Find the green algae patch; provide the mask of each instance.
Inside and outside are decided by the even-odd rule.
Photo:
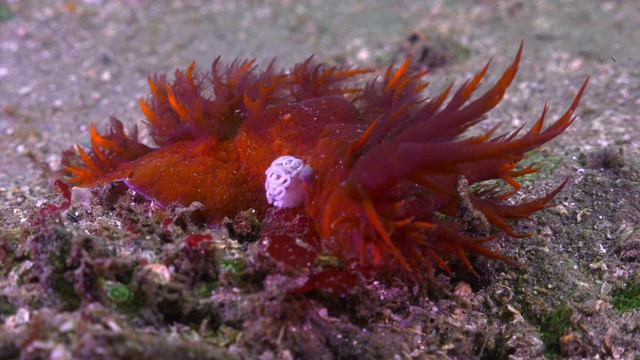
[[[615,310],[621,312],[627,312],[633,310],[640,310],[640,284],[634,283],[628,283],[626,287],[614,291],[612,298],[612,303]]]
[[[560,340],[561,336],[569,329],[571,323],[570,318],[571,318],[572,310],[568,305],[565,304],[553,309],[547,316],[545,316],[539,328],[545,347],[545,354],[549,357],[554,358],[552,357],[561,355]]]
[[[0,23],[3,22],[7,21],[13,18],[15,16],[9,7],[9,5],[4,1],[0,1]]]

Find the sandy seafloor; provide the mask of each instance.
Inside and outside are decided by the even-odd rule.
[[[195,358],[441,358],[640,358],[640,170],[640,4],[637,0],[377,1],[256,1],[86,0],[70,1],[0,0],[0,213],[3,250],[0,283],[0,358],[169,358],[179,356]],[[436,277],[429,290],[415,290],[394,282],[369,284],[365,296],[349,298],[347,305],[318,296],[293,302],[271,285],[253,293],[228,279],[240,292],[225,294],[223,285],[198,301],[215,309],[216,300],[237,311],[219,310],[215,324],[194,325],[193,319],[137,317],[102,299],[83,299],[78,306],[63,306],[30,269],[37,262],[24,222],[34,207],[53,191],[51,172],[60,169],[61,152],[76,143],[88,146],[90,122],[102,129],[111,114],[128,124],[143,120],[137,100],[148,93],[146,75],[184,69],[193,59],[205,69],[218,54],[228,62],[237,57],[255,58],[263,65],[276,56],[278,66],[287,67],[312,55],[322,61],[381,69],[404,58],[403,43],[416,31],[430,41],[444,38],[469,52],[467,56],[430,71],[430,95],[454,81],[462,83],[493,58],[486,82],[495,80],[512,59],[522,38],[525,48],[518,75],[501,104],[492,111],[482,130],[502,121],[502,131],[533,123],[548,100],[550,121],[566,110],[587,74],[592,78],[577,112],[579,119],[561,136],[542,147],[535,160],[547,168],[525,182],[522,194],[541,195],[570,175],[571,179],[552,207],[536,215],[535,235],[528,239],[500,239],[501,252],[527,265],[519,270],[498,262],[474,259],[481,278],[465,275]],[[60,222],[75,236],[86,233],[99,237],[99,224],[83,221],[72,224],[64,216]],[[312,315],[285,316],[288,306],[301,306]],[[18,257],[7,254],[11,249],[22,251]],[[118,217],[105,211],[104,218]]]

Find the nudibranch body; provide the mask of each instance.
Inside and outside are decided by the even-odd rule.
[[[516,264],[481,245],[494,236],[475,238],[467,235],[460,222],[456,185],[463,179],[471,185],[501,178],[514,189],[506,192],[495,187],[479,186],[469,193],[470,202],[492,225],[515,237],[506,220],[524,218],[546,207],[564,184],[542,198],[519,204],[506,202],[520,187],[517,177],[537,171],[534,167],[514,168],[525,153],[558,136],[577,118],[573,115],[587,83],[587,79],[567,111],[555,122],[543,130],[546,105],[538,121],[525,133],[516,132],[494,135],[496,127],[482,136],[462,137],[467,129],[485,119],[485,114],[498,104],[515,76],[523,46],[497,83],[477,99],[469,101],[490,64],[457,90],[445,104],[452,86],[431,100],[423,98],[425,72],[410,71],[408,62],[359,88],[351,79],[371,71],[318,65],[311,58],[286,72],[275,71],[273,63],[260,73],[251,61],[236,61],[223,68],[216,58],[209,73],[198,72],[193,63],[185,72],[177,71],[172,84],[163,76],[149,77],[151,96],[139,102],[148,122],[150,137],[159,147],[151,148],[137,140],[137,128],[125,134],[122,123],[112,118],[110,132],[101,135],[91,126],[92,148],[88,152],[77,146],[78,156],[66,156],[65,163],[75,185],[86,186],[118,180],[162,206],[176,203],[187,206],[196,200],[204,204],[207,222],[214,223],[252,207],[263,215],[270,203],[279,207],[300,207],[312,218],[316,234],[325,240],[319,252],[328,252],[350,263],[366,264],[383,270],[402,269],[413,273],[438,267],[448,270],[446,256],[457,256],[473,271],[465,253],[472,252]]]

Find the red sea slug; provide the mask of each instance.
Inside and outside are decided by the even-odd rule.
[[[485,114],[498,104],[516,74],[522,50],[522,43],[514,60],[494,86],[476,99],[469,101],[489,67],[488,63],[474,78],[462,85],[444,105],[452,86],[434,98],[423,97],[425,72],[410,71],[407,60],[395,73],[390,67],[383,76],[357,88],[353,79],[371,71],[334,67],[308,60],[285,72],[275,70],[273,63],[260,72],[252,61],[235,61],[226,67],[216,58],[209,73],[201,71],[192,63],[185,72],[178,70],[170,83],[164,75],[149,77],[150,95],[139,102],[156,149],[140,143],[136,127],[127,133],[119,120],[112,118],[110,131],[101,134],[91,127],[91,149],[77,148],[77,154],[63,158],[73,184],[85,187],[118,180],[162,207],[175,203],[187,206],[196,200],[204,205],[206,221],[212,225],[251,207],[264,214],[268,206],[300,207],[312,219],[314,232],[323,240],[319,252],[328,252],[350,263],[364,264],[383,271],[397,269],[413,273],[423,270],[432,273],[434,266],[448,270],[445,258],[456,255],[473,272],[465,253],[472,252],[516,264],[481,245],[494,237],[470,237],[457,220],[460,210],[457,186],[465,181],[469,185],[500,179],[512,187],[512,191],[499,190],[498,186],[476,186],[467,196],[472,207],[483,215],[487,222],[515,237],[506,220],[525,218],[546,207],[563,186],[536,200],[518,204],[506,202],[520,187],[517,177],[537,171],[536,167],[514,168],[527,152],[557,137],[577,118],[573,115],[588,81],[588,77],[566,113],[544,130],[546,104],[538,121],[527,131],[494,135],[497,126],[482,136],[463,137],[467,129],[487,118]]]

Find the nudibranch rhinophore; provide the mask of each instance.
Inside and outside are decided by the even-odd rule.
[[[539,170],[533,167],[515,168],[528,152],[560,135],[576,118],[575,111],[588,82],[587,78],[566,113],[544,130],[543,125],[548,106],[529,130],[495,135],[497,126],[481,136],[464,136],[467,129],[485,119],[487,113],[499,103],[516,74],[522,51],[522,43],[514,60],[495,84],[475,100],[469,100],[488,70],[489,64],[450,96],[451,86],[433,98],[424,97],[424,73],[410,70],[408,60],[393,72],[392,68],[359,88],[353,79],[372,71],[319,64],[311,59],[296,65],[289,71],[277,71],[272,63],[260,72],[253,61],[235,61],[223,67],[218,57],[213,63],[210,72],[202,72],[192,63],[186,71],[176,71],[172,83],[163,75],[149,76],[150,96],[139,101],[156,148],[140,143],[136,127],[126,133],[121,122],[113,118],[109,132],[100,134],[91,126],[91,149],[77,148],[77,154],[64,156],[65,165],[77,187],[119,181],[163,207],[175,202],[187,206],[196,200],[204,205],[207,221],[212,224],[252,207],[263,215],[269,206],[296,207],[312,218],[314,231],[324,241],[318,251],[331,253],[349,264],[365,264],[381,271],[399,270],[432,272],[435,266],[448,270],[446,257],[457,256],[473,272],[465,253],[472,252],[516,264],[482,245],[496,236],[474,238],[467,234],[457,220],[459,210],[456,184],[462,176],[473,189],[468,196],[470,203],[491,225],[512,236],[529,236],[515,233],[506,220],[525,218],[546,207],[567,181],[541,198],[518,204],[508,201],[521,187],[516,178]],[[482,184],[490,180],[504,180],[513,190]]]

